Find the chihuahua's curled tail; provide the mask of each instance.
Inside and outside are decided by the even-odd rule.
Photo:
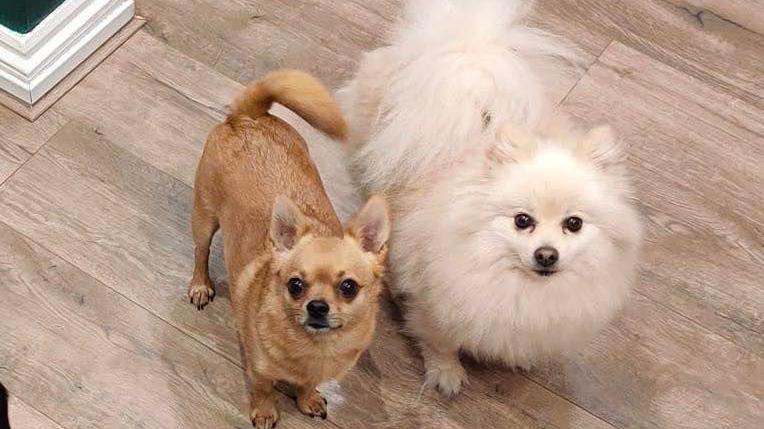
[[[246,88],[231,104],[231,115],[245,115],[255,119],[266,114],[274,102],[278,102],[296,113],[317,129],[336,139],[345,140],[347,133],[347,126],[340,109],[334,98],[318,79],[302,71],[290,69],[282,69],[268,74],[261,79],[250,84]]]

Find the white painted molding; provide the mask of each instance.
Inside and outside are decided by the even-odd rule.
[[[128,22],[134,16],[134,0],[67,0],[27,34],[19,34],[0,25],[0,88],[31,105],[46,93]]]

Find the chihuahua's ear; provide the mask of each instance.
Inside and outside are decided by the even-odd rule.
[[[622,165],[626,159],[626,152],[621,142],[617,139],[613,130],[609,125],[602,125],[591,129],[584,136],[581,142],[581,147],[588,157],[597,165],[605,170]]]
[[[364,251],[374,253],[379,253],[384,247],[388,240],[391,228],[390,223],[390,216],[387,204],[383,197],[376,195],[370,198],[365,205],[354,217],[349,223],[347,229],[347,233],[355,238],[361,245]]]
[[[282,251],[291,250],[305,231],[307,227],[305,217],[292,200],[284,196],[278,196],[275,202],[272,211],[270,230],[270,237],[277,250]]]

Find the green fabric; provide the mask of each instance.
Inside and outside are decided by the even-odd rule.
[[[28,33],[58,6],[65,0],[0,0],[0,24],[14,31],[21,33]]]

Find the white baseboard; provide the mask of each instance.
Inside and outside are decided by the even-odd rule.
[[[0,25],[0,88],[24,102],[31,105],[51,89],[113,35],[134,16],[134,0],[67,0],[27,34],[16,33]]]

